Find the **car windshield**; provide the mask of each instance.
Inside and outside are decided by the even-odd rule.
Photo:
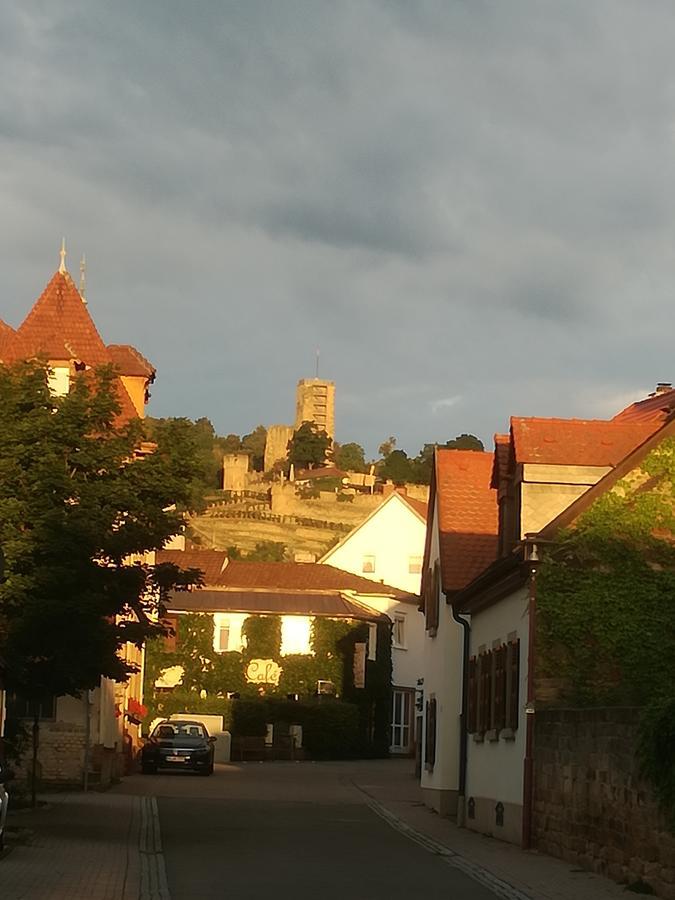
[[[154,737],[167,740],[177,738],[191,738],[206,739],[207,734],[204,728],[201,724],[194,722],[165,722],[159,724],[153,733]]]

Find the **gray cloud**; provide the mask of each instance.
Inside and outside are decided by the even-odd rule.
[[[4,289],[0,316],[17,325],[55,267],[60,236],[65,232],[74,253],[88,252],[91,311],[107,340],[134,340],[160,369],[152,409],[157,414],[209,415],[221,431],[246,431],[259,422],[291,419],[295,380],[312,373],[314,348],[321,346],[323,371],[338,384],[338,437],[363,441],[372,452],[392,432],[407,450],[472,429],[485,440],[514,413],[596,415],[618,398],[671,376],[668,336],[675,268],[673,228],[675,85],[675,12],[669,3],[616,0],[498,4],[481,0],[301,2],[159,3],[0,0],[0,204]],[[463,402],[440,407],[438,399],[460,397]]]

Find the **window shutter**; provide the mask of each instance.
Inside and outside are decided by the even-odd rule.
[[[503,644],[494,651],[494,660],[495,682],[494,684],[493,727],[499,731],[505,727],[506,715],[506,656],[507,646]]]
[[[479,683],[480,697],[479,701],[478,730],[485,733],[490,727],[491,699],[491,672],[492,664],[491,653],[485,652],[479,656]]]
[[[167,616],[162,619],[162,624],[170,629],[170,632],[164,636],[164,652],[176,652],[178,624],[178,616]]]
[[[478,702],[477,661],[475,656],[470,658],[468,665],[468,699],[467,722],[467,731],[472,734],[477,731],[477,710]]]
[[[426,730],[425,753],[425,766],[427,770],[433,769],[435,764],[436,752],[436,699],[432,698],[426,702]]]
[[[520,669],[520,639],[509,643],[508,648],[508,678],[509,682],[508,701],[508,709],[507,726],[514,730],[518,728],[519,710],[519,691]]]

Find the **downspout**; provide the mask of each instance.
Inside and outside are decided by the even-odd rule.
[[[525,544],[526,560],[530,570],[528,586],[528,660],[527,683],[527,700],[525,712],[526,739],[523,776],[523,799],[522,844],[523,849],[531,849],[533,840],[534,784],[534,745],[536,690],[535,680],[536,658],[536,579],[538,556],[536,544]]]
[[[468,725],[467,721],[469,688],[468,681],[468,666],[470,650],[470,625],[468,620],[458,614],[452,602],[448,600],[454,621],[462,627],[463,631],[462,687],[461,694],[462,703],[460,717],[460,734],[458,788],[457,825],[463,828],[465,820],[466,786],[468,747]]]

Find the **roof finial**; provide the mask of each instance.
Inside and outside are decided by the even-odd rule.
[[[66,248],[65,237],[62,237],[62,243],[60,253],[60,258],[59,273],[64,274],[66,273],[65,256],[66,258]]]
[[[86,297],[86,260],[84,252],[80,262],[80,277],[79,292],[83,301],[86,305],[87,302]]]

